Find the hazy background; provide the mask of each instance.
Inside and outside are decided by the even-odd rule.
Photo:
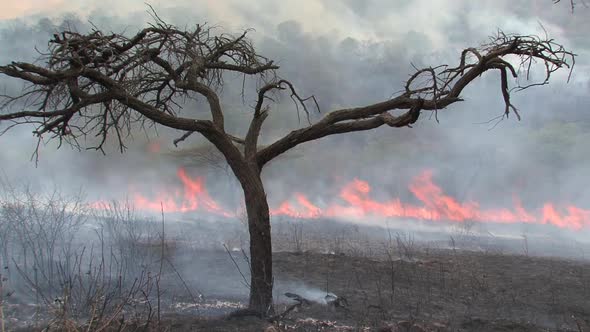
[[[439,123],[425,114],[413,128],[382,128],[369,132],[336,136],[302,145],[267,167],[263,172],[271,207],[288,198],[296,191],[304,193],[319,205],[337,201],[338,190],[351,179],[358,178],[372,184],[372,198],[384,201],[398,196],[405,202],[419,204],[407,189],[411,179],[425,169],[433,169],[435,182],[460,201],[477,200],[484,207],[512,207],[512,194],[519,196],[528,210],[537,212],[547,201],[590,209],[588,141],[590,137],[590,40],[586,31],[590,31],[590,9],[580,5],[571,13],[568,2],[554,5],[548,0],[475,2],[471,1],[330,1],[326,0],[290,1],[225,1],[175,1],[173,6],[163,1],[150,2],[162,18],[181,27],[206,22],[224,31],[238,33],[247,28],[256,29],[250,34],[260,53],[280,63],[279,75],[294,82],[303,95],[315,94],[324,113],[339,107],[358,106],[387,99],[399,91],[413,70],[411,64],[421,67],[446,63],[455,64],[462,49],[480,44],[499,29],[509,33],[544,34],[543,27],[549,35],[579,55],[571,81],[566,85],[567,70],[556,75],[550,85],[514,94],[513,100],[523,118],[519,123],[514,117],[497,124],[489,121],[502,113],[504,108],[497,75],[491,72],[463,92],[464,101],[439,112]],[[125,154],[120,154],[115,147],[109,147],[107,157],[95,151],[79,152],[66,146],[56,151],[53,143],[41,148],[39,167],[29,160],[37,141],[31,133],[32,128],[23,126],[0,137],[0,170],[5,178],[45,187],[57,185],[67,190],[85,189],[90,200],[120,198],[134,190],[151,193],[166,187],[181,187],[175,176],[177,166],[188,166],[190,175],[205,176],[210,195],[230,208],[240,205],[241,194],[235,180],[220,168],[204,167],[186,151],[206,147],[205,141],[196,134],[176,149],[171,140],[180,134],[161,128],[149,137],[139,132]],[[86,32],[93,25],[103,30],[132,34],[150,21],[144,0],[92,1],[5,1],[0,18],[0,64],[16,60],[32,61],[36,57],[35,46],[43,51],[51,34],[67,25]],[[222,95],[228,129],[243,134],[254,100],[252,93],[248,94],[244,105],[239,94],[241,80],[230,82]],[[268,142],[305,123],[299,123],[292,103],[286,96],[275,108],[264,129],[261,141]],[[2,91],[19,91],[21,82],[0,77]],[[197,116],[208,117],[207,110],[198,103],[186,106]],[[159,153],[148,153],[153,142],[160,145]],[[554,227],[546,227],[547,235],[555,234]]]

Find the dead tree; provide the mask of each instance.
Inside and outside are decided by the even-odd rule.
[[[250,309],[268,315],[272,310],[272,294],[273,284],[270,216],[265,190],[261,177],[262,168],[275,158],[300,144],[331,135],[370,130],[384,125],[394,128],[412,126],[424,112],[436,113],[461,99],[462,90],[487,71],[498,72],[501,79],[500,90],[505,106],[503,115],[513,114],[521,118],[510,98],[511,91],[547,83],[556,70],[573,65],[574,55],[552,40],[533,36],[509,35],[500,32],[479,48],[468,48],[462,51],[457,66],[442,65],[417,70],[408,80],[403,91],[393,98],[365,106],[333,110],[317,121],[289,133],[272,143],[262,146],[258,142],[261,130],[274,105],[271,93],[287,93],[303,113],[318,105],[314,97],[302,98],[291,82],[276,75],[277,64],[257,53],[245,32],[239,35],[217,34],[208,26],[199,25],[187,31],[166,23],[154,14],[154,23],[131,37],[121,34],[107,34],[96,30],[86,34],[69,31],[58,33],[50,40],[47,53],[36,63],[15,62],[0,67],[0,73],[27,82],[27,86],[20,94],[3,96],[1,120],[6,126],[4,132],[18,124],[36,124],[35,134],[39,139],[46,137],[77,145],[87,135],[98,136],[98,143],[90,148],[102,150],[108,137],[115,138],[123,152],[130,133],[140,126],[156,124],[176,129],[183,133],[174,143],[179,143],[194,133],[200,134],[215,146],[225,158],[240,183],[244,193],[250,237],[251,271]],[[223,76],[228,71],[262,79],[247,134],[241,138],[227,131],[224,125],[224,112],[217,90],[224,85]],[[198,95],[206,99],[211,119],[196,119],[180,111],[181,101]],[[543,81],[509,87],[509,78],[527,72],[534,62],[543,63],[546,74]]]
[[[577,4],[575,0],[569,0],[569,4],[571,9],[572,14],[575,10],[575,8]],[[581,0],[580,2],[585,6],[588,7],[587,2],[586,4],[585,0]],[[553,3],[556,4],[561,2],[561,0],[553,0]]]

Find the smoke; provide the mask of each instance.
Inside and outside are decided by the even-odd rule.
[[[590,28],[589,11],[581,6],[573,16],[565,6],[540,5],[536,1],[475,3],[468,1],[413,2],[363,1],[345,1],[337,4],[323,0],[309,1],[306,11],[298,10],[294,2],[262,1],[247,5],[228,0],[206,7],[156,7],[162,17],[181,26],[207,21],[229,32],[251,27],[257,30],[251,33],[260,53],[274,60],[281,66],[280,75],[294,83],[302,95],[316,95],[322,113],[311,112],[312,121],[336,108],[362,105],[387,99],[399,91],[415,67],[457,63],[461,49],[480,44],[499,28],[508,32],[547,34],[578,53],[576,68],[570,83],[566,83],[567,73],[556,78],[550,85],[515,93],[513,100],[523,116],[522,122],[512,118],[499,122],[492,120],[504,111],[498,77],[490,73],[464,92],[465,101],[438,112],[437,117],[424,114],[414,128],[382,128],[369,132],[336,136],[303,145],[271,163],[263,173],[271,206],[276,206],[296,192],[303,192],[314,203],[326,202],[344,184],[355,178],[371,183],[372,197],[383,200],[394,197],[413,204],[415,197],[407,189],[412,179],[426,169],[433,169],[435,181],[446,193],[460,201],[474,200],[491,207],[513,206],[512,195],[517,194],[526,208],[537,209],[548,201],[590,209],[587,170],[590,162],[585,149],[590,118],[585,112],[588,108],[590,43],[583,32]],[[6,177],[25,180],[44,185],[54,183],[77,189],[83,187],[92,198],[105,200],[127,196],[134,185],[148,192],[175,183],[178,166],[193,167],[193,173],[206,179],[209,194],[215,199],[237,207],[241,200],[240,188],[227,170],[196,162],[189,152],[198,149],[207,149],[208,143],[195,135],[181,145],[181,154],[171,143],[179,134],[161,127],[155,132],[135,134],[125,154],[118,153],[115,145],[108,147],[106,157],[97,151],[79,151],[66,146],[56,151],[54,142],[42,147],[39,168],[28,159],[36,146],[31,127],[20,127],[0,137],[0,163]],[[27,16],[0,22],[1,63],[17,60],[30,61],[36,57],[33,47],[44,48],[52,33],[68,26],[87,32],[94,26],[111,31],[126,31],[131,34],[149,21],[145,5],[123,0],[122,12],[114,13],[107,8],[95,7],[93,12],[78,12],[51,17]],[[228,129],[237,134],[245,132],[254,98],[255,82],[247,82],[244,99],[240,95],[242,80],[230,77],[222,94]],[[299,115],[288,97],[283,96],[267,121],[262,134],[262,144],[266,144],[294,129],[306,124],[305,116]],[[19,82],[1,76],[0,85],[9,92],[22,88]],[[198,115],[206,114],[198,100],[184,108]],[[158,153],[149,152],[158,145]],[[533,79],[542,73],[535,71]]]

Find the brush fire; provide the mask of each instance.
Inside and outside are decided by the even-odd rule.
[[[336,1],[275,2],[218,0],[196,7],[194,1],[169,1],[159,5],[99,2],[89,7],[56,0],[52,9],[37,7],[34,0],[10,0],[0,14],[0,218],[0,331],[268,331],[442,331],[590,331],[590,198],[588,168],[590,53],[588,8],[557,0],[541,6],[539,1],[440,1]],[[16,7],[36,10],[14,15]]]
[[[559,205],[549,202],[536,209],[526,209],[517,195],[513,194],[513,206],[509,208],[485,208],[477,201],[460,202],[455,198],[446,194],[444,190],[434,182],[434,171],[427,169],[415,176],[410,183],[407,189],[422,205],[417,205],[404,202],[395,197],[385,201],[377,201],[371,197],[371,185],[365,181],[356,178],[341,186],[332,202],[324,206],[315,203],[304,193],[296,192],[270,211],[271,215],[305,219],[331,218],[335,219],[356,220],[370,217],[375,218],[400,218],[430,221],[464,222],[469,221],[509,224],[517,223],[544,224],[574,230],[581,229],[590,226],[590,211],[570,204]],[[158,191],[153,196],[140,192],[132,192],[132,205],[140,211],[177,213],[200,212],[228,217],[236,217],[239,213],[227,208],[210,196],[204,177],[189,175],[185,168],[179,167],[176,174],[178,180],[175,185]],[[106,201],[96,201],[90,206],[99,210],[109,205]]]

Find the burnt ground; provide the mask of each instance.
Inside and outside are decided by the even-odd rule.
[[[278,292],[302,292],[302,296],[314,297],[314,290],[328,291],[347,301],[340,307],[316,304],[305,305],[296,312],[291,312],[275,326],[276,330],[315,331],[355,331],[359,330],[404,331],[590,331],[590,265],[586,262],[490,253],[443,250],[420,251],[408,259],[380,259],[331,254],[278,252],[274,258]],[[173,330],[234,331],[261,331],[272,325],[252,317],[244,319],[193,319],[176,316],[171,326]],[[287,298],[278,296],[277,312],[285,310]]]
[[[420,235],[421,242],[412,236],[375,229],[374,236],[348,227],[318,231],[309,227],[302,234],[294,227],[275,227],[274,256],[276,314],[280,314],[297,302],[285,296],[287,292],[296,294],[310,301],[272,322],[248,315],[227,316],[247,305],[248,257],[237,248],[248,246],[242,242],[243,233],[237,233],[236,240],[216,238],[217,231],[192,233],[183,229],[190,241],[184,242],[180,237],[170,249],[170,263],[163,266],[161,284],[161,325],[157,325],[155,289],[142,287],[134,299],[113,317],[110,328],[88,328],[87,320],[79,318],[69,331],[300,331],[590,331],[590,264],[581,245],[571,241],[571,250],[558,249],[557,243],[568,244],[558,238],[554,243],[542,238],[525,242],[521,239],[509,240],[486,236],[451,236],[452,241]],[[39,309],[34,297],[19,297],[18,293],[27,289],[16,289],[15,295],[5,298],[2,306],[6,331],[40,331],[56,319],[56,311]],[[147,261],[156,262],[151,268],[158,269],[158,258],[162,252],[159,247],[147,246]],[[555,256],[555,252],[578,252],[582,254],[568,259]],[[220,246],[221,239],[231,251],[206,249]],[[339,300],[327,304],[327,293]],[[132,262],[138,261],[143,254],[135,253]],[[66,330],[54,324],[51,331]],[[20,277],[14,273],[12,282]]]
[[[578,330],[577,324],[590,328],[590,314],[590,265],[578,262],[488,253],[440,251],[417,254],[412,260],[389,259],[379,260],[361,257],[309,254],[296,255],[285,253],[276,256],[278,279],[298,278],[305,280],[305,284],[324,289],[328,285],[330,291],[347,299],[349,306],[346,310],[316,312],[316,317],[325,320],[335,320],[345,325],[377,327],[401,321],[418,322],[439,330],[497,331],[531,331],[547,329]]]
[[[285,292],[295,293],[312,300],[272,324],[259,318],[249,316],[228,318],[226,314],[244,306],[244,297],[239,295],[229,296],[212,294],[203,298],[191,298],[180,290],[165,296],[161,327],[152,322],[148,329],[175,331],[406,331],[590,331],[590,263],[581,261],[533,257],[495,253],[446,250],[418,250],[410,257],[367,257],[338,254],[276,252],[274,260],[276,274],[277,314],[294,302],[281,294]],[[201,264],[209,262],[207,270],[211,279],[225,280],[228,274],[240,276],[226,252],[194,252],[193,260]],[[322,303],[327,291],[339,297],[341,306],[335,306]],[[10,317],[23,308],[6,306],[4,313],[10,328]],[[126,330],[146,330],[143,323],[126,325]],[[219,293],[223,287],[231,288],[237,285],[220,283]],[[198,284],[197,280],[191,280],[189,276],[185,281],[189,284]],[[234,253],[234,259],[239,263],[240,253]],[[19,330],[41,330],[42,326],[37,327]]]

